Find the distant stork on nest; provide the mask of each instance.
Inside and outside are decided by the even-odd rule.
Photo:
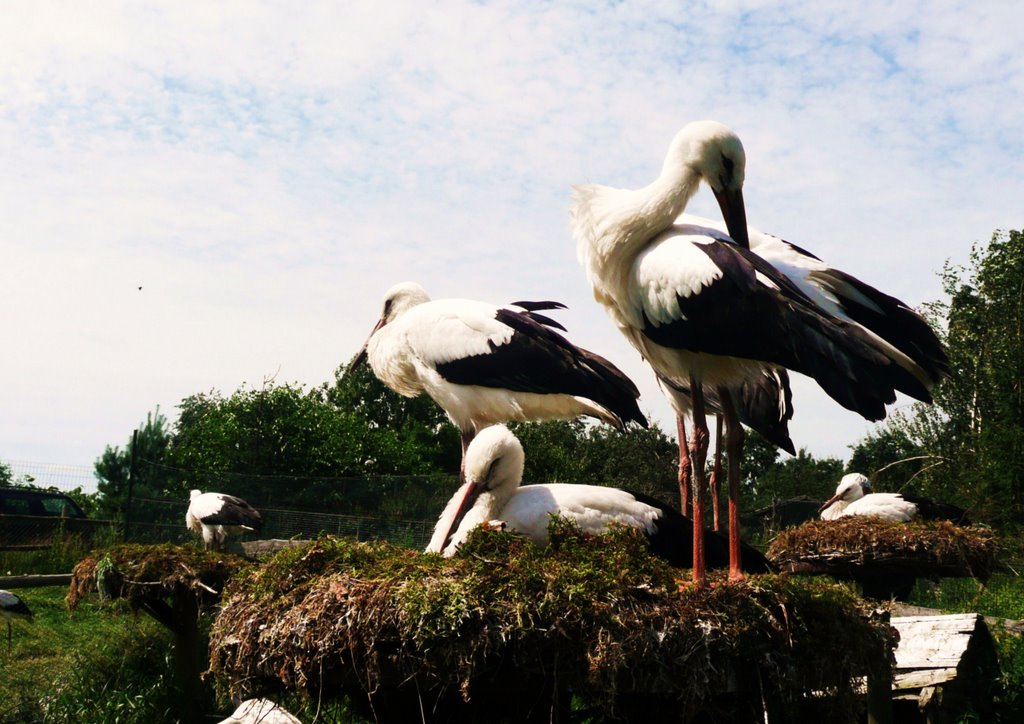
[[[191,490],[189,507],[185,518],[187,527],[194,532],[202,535],[206,550],[223,550],[227,535],[247,531],[258,532],[262,527],[261,514],[243,499],[230,495],[210,492],[204,493],[199,490]]]
[[[843,517],[854,516],[875,517],[887,520],[906,522],[914,520],[947,520],[963,525],[971,524],[965,511],[957,506],[937,502],[916,496],[899,493],[874,493],[869,479],[861,473],[851,473],[843,477],[836,489],[835,495],[823,504],[819,510],[820,517],[825,520],[836,520]]]
[[[483,429],[469,445],[466,457],[466,482],[452,498],[441,515],[426,551],[451,556],[476,526],[500,524],[511,531],[521,533],[541,547],[548,543],[548,526],[554,514],[575,522],[584,533],[599,534],[616,524],[640,529],[646,536],[652,552],[674,566],[688,566],[692,558],[693,523],[676,510],[650,497],[611,487],[577,484],[536,484],[521,486],[525,457],[521,442],[502,424]],[[717,532],[704,531],[708,565],[714,569],[729,566],[728,540]],[[744,563],[749,572],[769,572],[772,568],[762,554],[751,546],[744,545]]]
[[[33,620],[33,615],[31,611],[22,599],[16,595],[6,590],[0,590],[0,613],[7,622],[8,634],[8,649],[11,650],[12,632],[12,620],[15,618],[22,618],[27,620],[31,623]]]

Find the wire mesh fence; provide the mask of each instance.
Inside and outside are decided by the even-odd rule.
[[[437,516],[458,483],[456,476],[321,477],[241,474],[218,471],[183,470],[144,460],[137,460],[133,484],[121,491],[124,502],[116,506],[114,515],[87,517],[75,503],[58,493],[95,493],[98,484],[91,467],[19,462],[9,462],[17,488],[0,488],[0,550],[43,549],[60,537],[77,536],[86,543],[119,540],[138,543],[187,542],[191,535],[184,525],[190,488],[241,496],[260,511],[265,525],[259,534],[243,534],[237,540],[311,538],[327,534],[362,540],[380,539],[415,548],[425,548]],[[178,498],[153,493],[170,489],[182,490]]]

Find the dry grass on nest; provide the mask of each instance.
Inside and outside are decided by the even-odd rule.
[[[227,580],[251,563],[233,554],[202,550],[194,546],[182,546],[170,544],[152,545],[125,544],[92,552],[75,566],[66,604],[73,610],[81,600],[90,594],[99,594],[104,598],[124,598],[136,609],[142,601],[171,597],[178,593],[190,591],[206,603],[218,600]]]
[[[926,576],[931,575],[973,576],[983,581],[988,579],[996,567],[996,558],[999,548],[996,535],[992,530],[980,527],[962,527],[947,521],[912,522],[908,523],[856,516],[850,516],[833,521],[815,520],[782,532],[773,541],[767,554],[768,558],[784,569],[798,570],[802,567],[832,569],[838,572],[870,568],[883,572]]]
[[[730,584],[716,575],[710,588],[698,591],[678,579],[681,573],[649,555],[644,539],[630,528],[594,538],[556,520],[549,548],[540,550],[515,535],[493,531],[475,531],[457,558],[445,559],[381,543],[367,544],[329,538],[287,551],[231,580],[211,635],[211,668],[223,688],[246,697],[285,688],[318,699],[348,696],[351,705],[382,721],[407,719],[521,721],[539,713],[546,722],[553,704],[571,694],[588,705],[596,719],[629,715],[629,707],[641,700],[644,716],[681,718],[710,705],[729,689],[730,674],[763,682],[767,696],[785,710],[796,711],[808,691],[829,692],[831,708],[857,718],[851,682],[870,667],[890,667],[894,630],[875,620],[847,586],[775,576],[753,577],[748,584]]]

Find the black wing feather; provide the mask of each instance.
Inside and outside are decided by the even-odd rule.
[[[217,512],[200,519],[204,524],[213,525],[246,526],[258,532],[262,527],[262,521],[261,514],[243,499],[225,494],[221,494],[222,505]]]
[[[896,389],[922,400],[930,400],[930,394],[918,379],[885,356],[862,328],[825,314],[787,278],[753,252],[730,243],[714,242],[697,245],[722,272],[722,276],[689,297],[678,296],[681,318],[658,326],[646,319],[644,334],[656,343],[668,347],[770,362],[811,376],[835,401],[873,421],[885,417],[885,405],[894,401]],[[776,288],[758,280],[758,272]]]
[[[638,406],[639,391],[629,378],[608,361],[596,354],[575,346],[559,334],[530,316],[510,309],[497,309],[495,320],[515,330],[510,339],[504,344],[490,343],[490,352],[454,360],[436,365],[436,371],[451,383],[510,389],[514,391],[544,394],[566,394],[587,398],[610,410],[625,423],[632,421],[646,427],[648,423]]]

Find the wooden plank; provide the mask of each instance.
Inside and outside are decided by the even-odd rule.
[[[53,586],[68,586],[71,582],[72,574],[28,575],[0,577],[0,589],[10,589],[44,587]]]
[[[929,686],[939,685],[956,679],[958,670],[954,668],[939,668],[937,669],[925,669],[902,672],[895,675],[893,688],[897,691],[912,689],[919,689]]]
[[[943,615],[942,610],[899,603],[892,605],[892,616],[901,617]],[[991,629],[1002,629],[1015,634],[1024,634],[1024,621],[990,616],[983,616],[985,623]]]
[[[900,641],[895,651],[897,670],[957,668],[980,621],[980,614],[973,613],[943,616],[892,617],[890,623],[900,633]]]

